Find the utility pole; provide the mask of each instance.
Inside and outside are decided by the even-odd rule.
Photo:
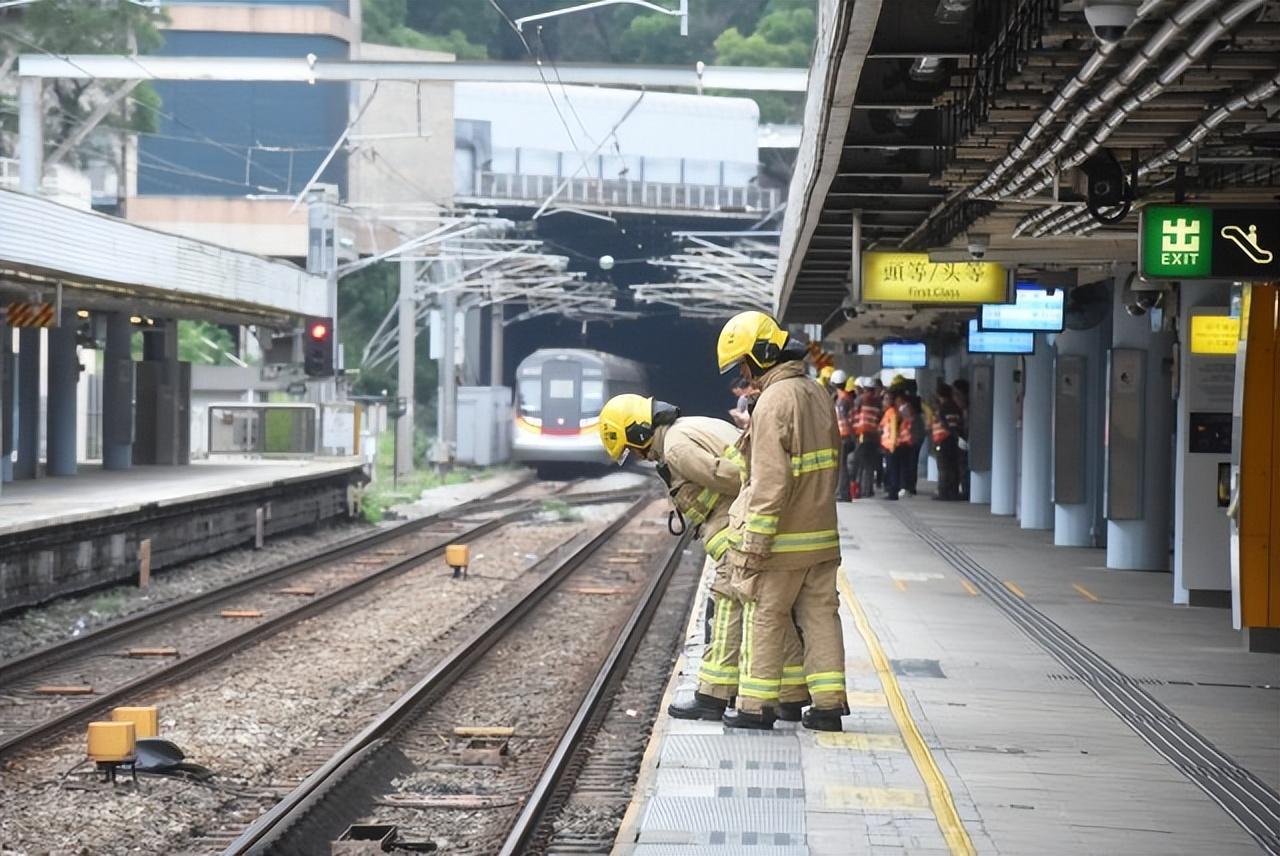
[[[457,295],[453,290],[446,290],[440,296],[440,309],[442,338],[438,370],[439,378],[439,434],[435,451],[435,461],[442,471],[447,471],[452,465],[456,451],[457,427],[456,339]]]
[[[405,411],[396,424],[396,452],[393,464],[394,471],[397,477],[410,474],[414,467],[413,455],[414,423],[414,400],[416,349],[416,289],[418,264],[414,259],[402,257],[399,264],[398,335],[398,396],[403,405],[397,408]]]

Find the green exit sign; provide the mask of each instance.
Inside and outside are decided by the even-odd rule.
[[[1153,205],[1143,209],[1141,214],[1139,259],[1141,276],[1148,279],[1216,279],[1242,281],[1269,281],[1280,277],[1280,206],[1250,207],[1171,205]]]
[[[1212,209],[1205,207],[1177,206],[1151,206],[1143,209],[1141,221],[1141,275],[1150,278],[1199,278],[1208,276],[1212,268]]]

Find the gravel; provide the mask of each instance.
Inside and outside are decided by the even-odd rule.
[[[338,611],[310,619],[179,684],[136,701],[160,705],[161,735],[178,743],[191,761],[217,769],[221,788],[263,790],[276,794],[293,783],[302,758],[323,748],[325,755],[362,726],[407,678],[396,675],[402,665],[422,656],[456,622],[465,620],[540,556],[581,529],[581,524],[540,522],[509,527],[474,543],[470,581],[454,582],[442,560],[431,562],[343,605]],[[139,791],[128,787],[59,788],[60,776],[83,759],[83,736],[73,733],[47,748],[9,761],[0,793],[0,853],[51,854],[208,852],[216,846],[200,837],[235,829],[252,817],[236,813],[246,802],[232,793],[165,779],[145,779]]]

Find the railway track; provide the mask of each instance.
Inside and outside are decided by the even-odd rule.
[[[43,648],[0,665],[0,759],[25,750],[108,707],[144,691],[176,681],[303,620],[331,608],[442,553],[446,544],[473,540],[536,511],[545,497],[503,498],[530,485],[522,481],[492,495],[449,510],[342,543],[325,551],[123,620],[67,642]],[[636,490],[556,496],[558,501],[578,505],[635,497]]]
[[[465,637],[415,684],[228,845],[224,854],[322,853],[353,824],[358,834],[381,835],[396,826],[401,846],[429,846],[429,838],[447,837],[456,853],[520,852],[540,824],[575,755],[627,663],[682,556],[688,539],[674,541],[655,525],[646,532],[632,518],[650,500],[642,498],[626,513],[591,537],[577,540],[531,589],[510,600],[491,620]],[[631,520],[626,547],[610,550]]]

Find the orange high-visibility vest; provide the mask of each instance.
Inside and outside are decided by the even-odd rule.
[[[878,405],[866,403],[869,397],[867,393],[861,399],[863,403],[859,406],[853,432],[858,436],[876,432],[881,419],[881,409]]]
[[[896,408],[887,408],[882,416],[879,424],[880,432],[880,445],[885,451],[892,452],[896,449],[898,442],[899,418]]]

